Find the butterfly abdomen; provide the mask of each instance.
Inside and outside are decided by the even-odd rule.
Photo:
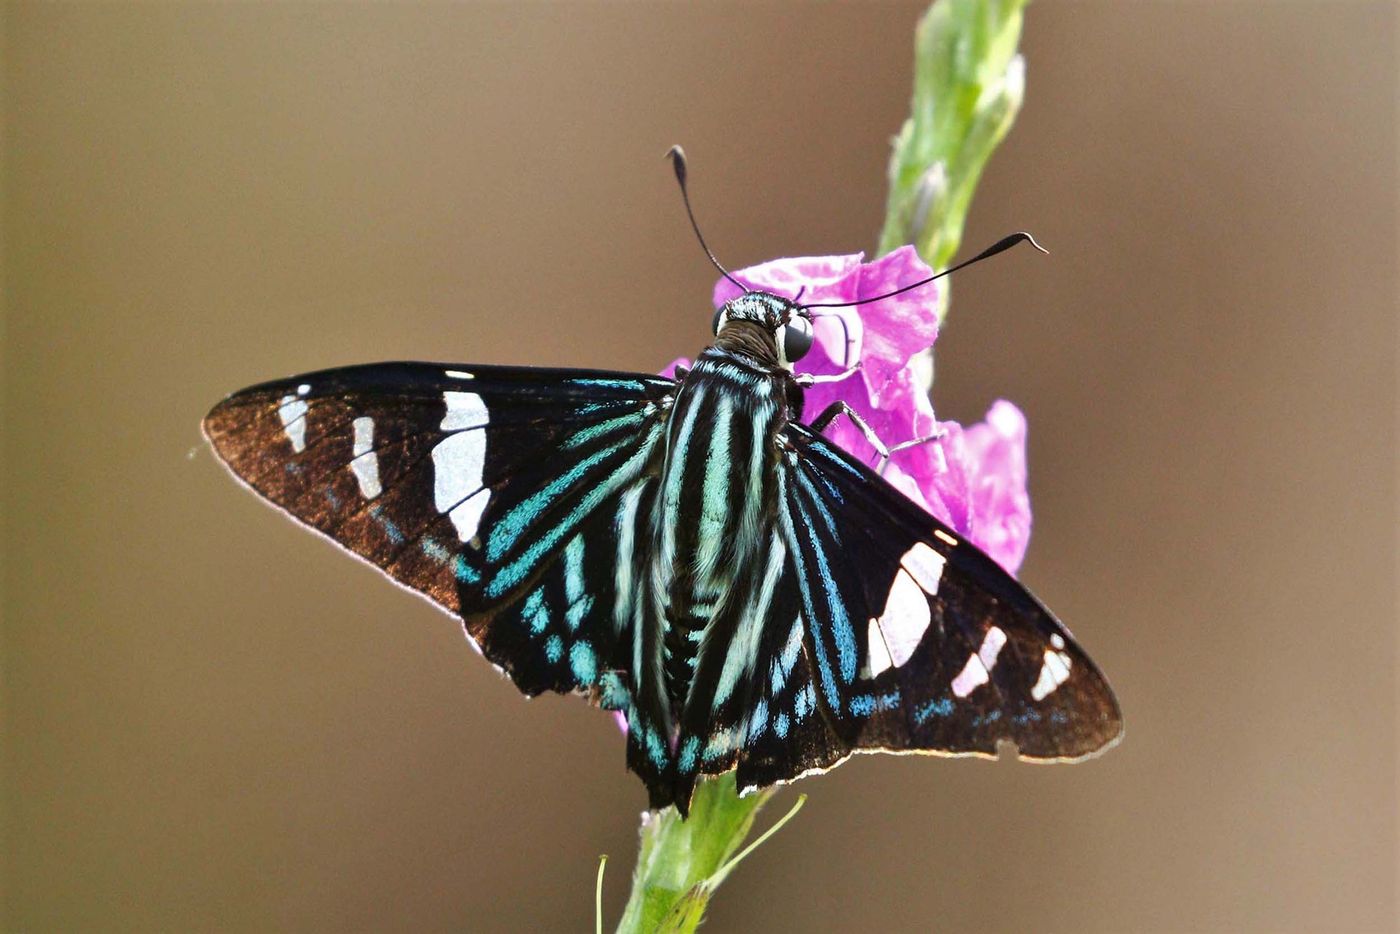
[[[686,380],[672,413],[656,521],[656,562],[652,573],[661,599],[664,630],[662,644],[666,691],[673,713],[679,714],[690,691],[698,654],[711,623],[723,606],[747,595],[734,593],[744,567],[753,564],[772,525],[774,514],[773,442],[785,419],[767,373],[726,352],[712,349],[703,353]]]

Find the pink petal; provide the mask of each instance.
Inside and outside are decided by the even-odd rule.
[[[866,335],[861,356],[865,379],[872,391],[878,393],[893,374],[903,369],[914,354],[933,346],[939,331],[935,312],[938,284],[932,283],[859,308]],[[862,268],[859,295],[861,300],[885,294],[929,277],[934,272],[920,258],[912,246],[905,246]]]
[[[1026,446],[1027,423],[1024,415],[1013,403],[999,399],[989,410],[984,422],[969,427],[966,432],[967,459],[971,476],[969,494],[973,541],[1013,575],[1022,562],[1029,542],[1031,515],[1027,485]]]
[[[790,258],[774,260],[734,272],[734,277],[754,289],[792,298],[806,285],[801,301],[850,301],[858,299],[862,253],[842,256]],[[716,308],[740,294],[738,288],[721,276],[715,287],[713,297]]]
[[[659,372],[661,376],[673,379],[676,377],[676,371],[678,367],[690,367],[691,363],[690,359],[685,357],[679,357],[674,360]]]

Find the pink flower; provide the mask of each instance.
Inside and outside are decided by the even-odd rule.
[[[812,350],[797,364],[796,371],[824,375],[840,374],[858,359],[862,369],[845,380],[815,385],[806,390],[804,421],[809,421],[839,398],[860,414],[887,446],[940,433],[942,438],[896,452],[883,470],[884,479],[981,548],[1014,575],[1023,560],[1029,537],[1031,518],[1026,482],[1026,419],[1016,406],[1002,399],[993,404],[983,422],[965,428],[953,421],[938,422],[927,391],[926,376],[919,376],[915,356],[933,345],[938,333],[934,304],[937,282],[887,299],[858,307],[813,309],[815,340]],[[735,278],[754,289],[775,293],[807,303],[859,301],[889,292],[933,274],[911,246],[905,246],[871,263],[862,263],[863,254],[774,260],[734,273]],[[879,464],[876,451],[847,419],[839,418],[824,435],[871,467]],[[733,284],[721,278],[713,290],[716,308],[740,293]],[[663,372],[672,375],[679,359]]]

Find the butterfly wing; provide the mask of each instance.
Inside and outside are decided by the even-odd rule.
[[[856,750],[994,756],[1001,742],[1011,743],[1024,760],[1071,761],[1091,755],[1114,743],[1122,733],[1121,711],[1105,678],[1068,632],[1032,594],[986,555],[902,495],[865,466],[801,425],[789,424],[780,472],[779,520],[800,597],[797,623],[775,620],[774,646],[786,637],[785,647],[767,656],[772,679],[753,708],[739,762],[740,787],[765,784],[831,766]],[[783,733],[811,720],[817,710],[825,730],[809,724],[804,742],[793,742]]]
[[[625,707],[625,683],[620,678],[633,590],[625,574],[634,564],[636,501],[655,484],[659,446],[675,382],[654,376],[592,371],[395,363],[333,369],[251,387],[225,399],[205,417],[205,433],[216,452],[236,477],[277,507],[461,619],[474,644],[526,693],[590,689],[604,706]]]

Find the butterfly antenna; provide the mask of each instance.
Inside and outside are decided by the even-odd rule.
[[[881,295],[857,301],[837,303],[814,303],[804,307],[847,307],[866,304],[886,299],[925,285],[954,272],[1003,252],[1022,242],[1029,242],[1035,249],[1047,255],[1049,251],[1043,248],[1030,233],[1022,231],[1005,237],[971,258],[922,280]]]
[[[680,145],[674,145],[667,154],[672,161],[676,177],[679,184],[688,218],[700,244],[710,261],[723,276],[746,294],[750,289],[735,279],[719,262],[708,246],[695,219],[688,195],[687,184],[687,166],[685,154]]]

